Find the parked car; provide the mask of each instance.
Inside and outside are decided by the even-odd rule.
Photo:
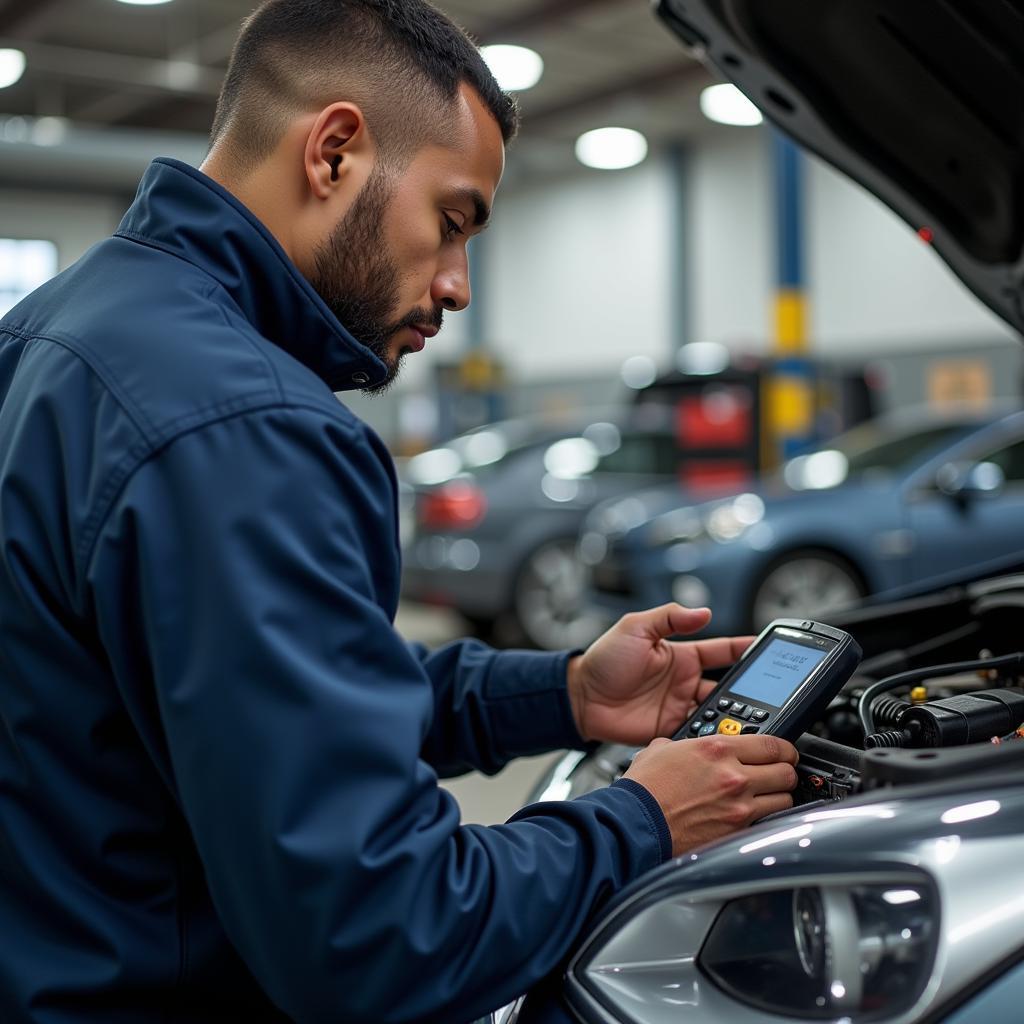
[[[1024,742],[1015,728],[1002,735],[974,726],[993,689],[1017,708],[1022,699],[1024,576],[1009,576],[952,585],[830,617],[855,635],[866,655],[860,671],[801,748],[797,810],[667,864],[620,894],[597,916],[563,971],[496,1018],[503,1024],[637,1024],[827,1020],[852,1024],[987,1024],[1019,1021],[1024,1000],[1023,900],[1016,882],[1024,852]],[[657,12],[676,33],[797,139],[863,183],[917,228],[986,305],[1024,331],[1024,105],[1024,10],[1018,0],[961,0],[925,5],[887,0],[808,4],[793,0],[656,0]],[[921,528],[978,514],[975,528],[955,533],[947,548],[982,543],[1000,481],[989,456],[1014,444],[1010,429],[1004,447],[965,448],[925,498]],[[607,746],[574,754],[546,778],[544,795],[563,799],[612,780],[628,762],[631,751]],[[914,712],[946,720],[926,748],[891,729],[893,745],[868,748],[856,706],[902,716],[908,699],[919,701]],[[887,677],[892,692],[868,698],[865,683]],[[936,560],[957,556],[931,541],[927,556]],[[741,527],[756,506],[749,502],[731,514]]]
[[[658,405],[642,405],[626,412],[595,414],[558,428],[517,420],[479,428],[412,459],[401,469],[405,493],[403,598],[457,609],[483,635],[499,631],[499,640],[550,649],[585,645],[600,633],[606,623],[603,615],[583,605],[583,571],[576,557],[576,538],[584,516],[596,501],[672,478],[677,458],[670,411]]]
[[[580,542],[581,560],[590,564],[592,600],[610,616],[671,601],[713,608],[715,633],[746,633],[780,617],[822,617],[863,597],[972,566],[995,565],[1024,548],[1024,413],[1000,411],[906,412],[877,418],[786,464],[782,472],[743,494],[701,501],[671,486],[598,505],[585,519]]]

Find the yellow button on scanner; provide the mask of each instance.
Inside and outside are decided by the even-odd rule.
[[[718,731],[720,734],[731,735],[736,735],[740,734],[742,727],[742,723],[729,718],[725,718],[719,723]]]

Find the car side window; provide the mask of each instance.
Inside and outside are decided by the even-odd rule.
[[[1024,438],[1012,444],[999,449],[980,458],[976,461],[993,463],[999,467],[1007,483],[1024,483]]]
[[[599,473],[643,474],[647,475],[671,475],[675,468],[676,454],[674,441],[670,434],[622,434],[621,442],[618,448],[602,456],[595,470]]]

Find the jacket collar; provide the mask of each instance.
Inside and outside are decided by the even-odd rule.
[[[236,302],[245,317],[262,334],[320,376],[334,392],[381,383],[388,373],[384,364],[344,328],[260,220],[233,195],[203,173],[182,162],[161,157],[151,164],[142,180],[135,201],[126,214],[116,235],[154,246],[186,260],[216,279]]]

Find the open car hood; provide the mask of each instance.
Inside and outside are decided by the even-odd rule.
[[[699,57],[736,85],[784,132],[870,190],[930,241],[954,271],[981,300],[1018,331],[1024,333],[1024,0],[655,0],[659,16]]]

